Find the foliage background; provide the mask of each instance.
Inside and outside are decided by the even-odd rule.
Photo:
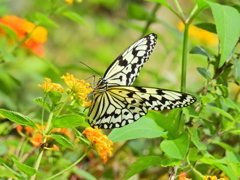
[[[158,34],[158,41],[154,51],[135,82],[135,85],[158,87],[169,89],[180,90],[182,41],[183,35],[178,29],[180,20],[164,6],[159,6],[156,13],[157,20],[147,28],[149,18],[157,6],[155,2],[141,1],[92,0],[72,3],[71,5],[62,0],[44,1],[39,0],[31,1],[17,1],[5,0],[0,2],[0,15],[13,14],[45,27],[48,32],[48,40],[45,44],[45,55],[42,59],[33,54],[29,55],[20,50],[14,55],[1,55],[6,62],[1,64],[0,77],[0,107],[20,112],[33,118],[40,116],[40,109],[33,100],[37,97],[42,96],[42,92],[37,86],[45,77],[49,77],[55,82],[63,83],[59,77],[68,72],[81,79],[85,79],[96,73],[84,65],[80,61],[89,66],[97,72],[102,75],[113,60],[131,44],[145,34],[152,32]],[[128,141],[121,141],[114,144],[114,156],[104,165],[98,157],[92,152],[78,166],[68,173],[64,174],[61,178],[64,179],[82,176],[88,179],[100,178],[107,179],[123,179],[129,170],[129,165],[136,161],[137,157],[145,157],[145,163],[154,155],[160,156],[164,154],[159,145],[163,138],[153,139],[135,139]],[[206,122],[198,123],[204,119],[210,120],[217,118],[215,125],[225,118],[219,118],[219,113],[206,111],[204,115],[195,115],[193,126],[198,124],[202,131],[198,132],[201,137],[201,142],[207,141],[208,138],[217,137],[215,143],[207,144],[207,151],[219,160],[224,158],[227,151],[232,152],[237,159],[233,169],[239,170],[239,150],[239,116],[235,115],[239,112],[239,97],[239,86],[234,83],[225,84],[229,96],[224,97],[234,103],[229,113],[228,108],[222,108],[234,117],[236,124],[232,125],[236,132],[223,137],[219,136],[220,132]],[[41,172],[46,172],[51,175],[75,161],[84,151],[84,147],[79,144],[78,148],[69,150],[63,148],[61,152],[48,152],[43,160]],[[195,69],[200,66],[207,69],[208,63],[206,57],[194,54],[188,54],[187,79],[187,90],[197,94],[209,85],[207,80]],[[18,142],[17,134],[15,130],[15,124],[7,120],[3,119],[0,126],[2,163],[8,161],[8,156],[12,156]],[[168,168],[153,162],[150,167],[134,176],[138,178],[167,179]],[[188,46],[188,52],[196,45],[201,45],[211,53],[217,54],[220,49],[216,46],[211,46],[207,43],[203,43],[199,38],[194,39],[190,37],[190,42]],[[202,11],[193,22],[195,23],[214,23],[211,10],[209,8]],[[219,176],[222,172],[215,170],[216,158],[211,165],[207,163],[208,159],[204,159],[206,164],[200,164],[197,168],[204,174],[210,174],[216,171]],[[188,15],[195,5],[196,1],[179,1],[184,13]],[[233,6],[239,9],[239,1],[227,1],[229,2],[215,1],[216,2]],[[34,161],[34,155],[24,163],[31,166]],[[212,94],[206,98],[212,98],[212,102],[205,99],[207,103],[216,104]],[[2,45],[2,52],[8,52],[9,46]],[[191,153],[199,153],[203,156],[207,155],[192,148]],[[205,102],[198,96],[200,109]],[[168,1],[172,8],[177,10],[173,1]],[[47,19],[39,18],[38,13],[43,14]],[[195,179],[199,178],[195,173],[189,172]],[[213,67],[209,67],[209,72],[213,73]],[[186,166],[187,171],[192,168]],[[31,149],[30,144],[26,151]],[[239,52],[238,46],[235,52]],[[240,177],[237,173],[234,177]],[[44,177],[40,172],[39,176]],[[239,83],[239,79],[234,80]]]

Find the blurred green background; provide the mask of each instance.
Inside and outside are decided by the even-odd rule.
[[[96,75],[95,82],[99,77],[97,74],[80,62],[81,61],[96,71],[103,75],[108,66],[112,63],[114,59],[124,51],[129,46],[138,39],[144,35],[153,32],[158,35],[158,41],[149,61],[145,65],[135,83],[136,85],[166,88],[180,90],[181,61],[182,35],[177,28],[179,23],[179,19],[165,7],[159,6],[152,2],[143,1],[91,0],[89,1],[75,2],[71,5],[62,0],[50,1],[14,1],[6,0],[0,2],[0,15],[15,15],[24,18],[34,23],[38,23],[36,16],[37,13],[41,13],[47,17],[56,24],[39,24],[46,28],[48,32],[48,41],[44,44],[45,50],[45,54],[44,61],[35,56],[27,56],[21,52],[17,54],[14,61],[1,65],[5,72],[3,76],[8,76],[10,81],[1,85],[5,89],[0,95],[0,107],[23,110],[33,105],[32,99],[42,94],[41,91],[37,86],[47,77],[51,78],[54,82],[62,83],[61,76],[68,72],[80,79],[85,79],[92,75]],[[187,89],[193,92],[198,91],[201,87],[204,80],[199,73],[196,73],[196,66],[207,66],[207,60],[197,55],[189,55],[187,78]],[[210,10],[208,9],[197,18],[196,23],[204,21],[213,22]],[[181,1],[184,12],[188,14],[195,5],[193,1]],[[150,25],[146,32],[147,21],[150,17],[152,11],[157,7],[156,19]],[[70,12],[77,14],[77,18],[73,20],[65,15]],[[192,41],[189,45],[189,50],[199,43]],[[207,48],[213,52],[218,48],[208,46]],[[11,99],[6,97],[12,95]],[[92,78],[87,80],[91,82]]]

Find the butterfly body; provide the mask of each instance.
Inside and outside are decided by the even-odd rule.
[[[165,89],[145,87],[135,86],[131,86],[138,75],[143,65],[148,59],[156,43],[157,36],[154,34],[150,34],[137,41],[124,51],[109,67],[106,71],[103,78],[100,78],[93,92],[93,98],[89,113],[90,118],[89,123],[92,126],[96,126],[102,129],[110,129],[122,127],[135,121],[147,114],[148,110],[153,110],[160,111],[166,109],[180,108],[183,107],[188,106],[196,101],[195,97],[189,94]]]

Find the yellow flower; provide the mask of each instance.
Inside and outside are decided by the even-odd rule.
[[[216,34],[210,32],[197,27],[193,25],[190,25],[189,28],[189,35],[191,40],[199,44],[213,46],[217,46],[218,44],[218,38]],[[182,32],[183,32],[185,27],[183,22],[180,22],[178,25],[178,29]]]
[[[203,176],[202,177],[204,180],[230,180],[226,177],[220,178],[218,179],[217,176]]]
[[[110,156],[112,155],[111,150],[112,152],[112,148],[111,147],[113,143],[112,142],[107,136],[102,133],[102,130],[101,130],[96,127],[96,129],[90,128],[92,127],[87,127],[83,132],[83,134],[86,134],[87,138],[92,144],[94,148],[103,160],[105,164],[107,162],[108,156]]]
[[[44,79],[47,81],[42,82],[42,85],[39,84],[38,86],[44,91],[42,92],[48,93],[50,91],[55,91],[64,92],[64,89],[59,85],[55,83],[51,83],[51,79],[47,78]]]
[[[66,2],[71,5],[73,4],[74,0],[63,0]],[[83,1],[81,0],[75,0],[76,2],[81,3]]]
[[[69,3],[67,4],[72,4],[73,2],[73,0],[65,0],[65,2]]]
[[[94,90],[91,88],[89,83],[87,83],[83,80],[81,80],[74,78],[74,76],[68,73],[66,73],[66,76],[62,76],[61,78],[65,80],[64,81],[68,87],[71,95],[71,99],[75,100],[79,105],[83,107],[85,106],[89,106],[91,103],[91,101],[88,101],[88,94]]]

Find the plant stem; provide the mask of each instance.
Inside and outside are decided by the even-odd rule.
[[[187,59],[187,53],[188,47],[187,49],[188,41],[188,35],[189,25],[190,25],[189,23],[185,23],[184,35],[183,42],[182,60],[182,66],[181,81],[181,91],[184,92],[185,92],[186,88],[186,75]]]
[[[43,155],[44,149],[41,149],[38,156],[36,163],[35,162],[34,168],[37,172]],[[35,180],[36,176],[36,174],[32,176],[31,179],[31,180]]]
[[[78,160],[68,167],[60,172],[54,175],[47,179],[48,180],[52,179],[62,174],[75,166],[86,156],[91,149],[91,148],[90,146],[87,150]]]
[[[181,7],[179,3],[178,4],[178,0],[174,0],[176,6],[181,15],[182,19],[185,19],[185,17]]]
[[[157,3],[156,4],[153,10],[152,11],[151,15],[148,20],[146,25],[143,31],[142,36],[146,34],[148,30],[150,25],[154,22],[156,15],[157,10],[158,10],[161,5],[162,4]]]

